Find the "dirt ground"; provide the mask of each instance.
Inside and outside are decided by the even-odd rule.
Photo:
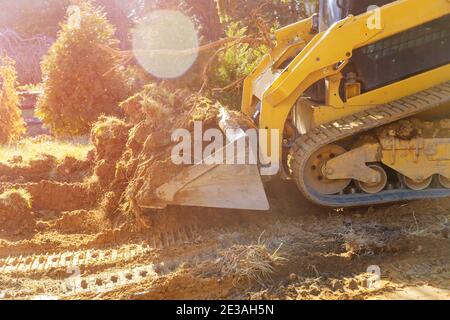
[[[268,213],[239,212],[230,210],[171,208],[164,211],[145,211],[144,216],[159,221],[146,230],[132,232],[116,228],[91,204],[71,195],[80,193],[77,186],[52,182],[53,192],[61,187],[65,196],[58,200],[73,208],[83,203],[86,208],[75,211],[63,210],[61,206],[40,201],[42,207],[33,210],[31,219],[35,222],[34,227],[15,234],[0,232],[0,297],[6,299],[290,299],[450,299],[450,247],[449,232],[450,200],[434,200],[365,209],[340,211],[318,208],[301,199],[292,183],[275,180],[266,186],[272,207]]]
[[[202,121],[204,128],[216,127],[221,113],[217,105],[204,98],[182,92],[173,92],[151,85],[121,105],[126,118],[102,117],[92,130],[92,149],[86,149],[85,157],[37,155],[28,159],[16,156],[0,165],[0,298],[9,299],[319,299],[450,299],[450,199],[430,200],[351,210],[332,210],[316,207],[302,199],[293,183],[275,179],[265,185],[271,206],[270,212],[248,212],[244,211],[172,207],[162,210],[145,210],[146,204],[155,200],[155,189],[175,177],[183,168],[170,162],[172,143],[169,138],[174,129],[181,128],[192,130],[194,121]],[[230,115],[243,126],[251,123],[236,112]]]

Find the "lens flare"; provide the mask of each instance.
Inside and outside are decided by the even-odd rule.
[[[170,10],[158,10],[151,13],[139,23],[132,33],[133,51],[135,56],[142,67],[154,76],[163,79],[171,79],[180,77],[188,71],[196,61],[198,54],[199,41],[195,26],[192,20],[184,14],[178,11]]]

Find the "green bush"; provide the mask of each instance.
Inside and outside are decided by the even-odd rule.
[[[231,47],[220,53],[210,71],[211,88],[223,88],[249,75],[256,67],[264,56],[268,53],[269,49],[266,45],[252,45],[245,43],[241,43]],[[213,93],[214,97],[224,104],[230,106],[237,108],[240,106],[242,94],[242,86],[238,84],[231,89]],[[241,37],[245,36],[247,32],[247,28],[238,23],[231,23],[227,31],[227,37]]]
[[[296,22],[305,18],[312,14],[311,9],[318,9],[318,0],[262,0],[258,1],[238,0],[215,0],[217,4],[218,10],[222,20],[226,22],[235,21],[240,21],[254,29],[250,31],[253,31],[257,28],[255,22],[255,17],[251,13],[257,13],[257,15],[265,20],[269,27],[281,27]]]
[[[103,11],[99,8],[94,7],[89,1],[82,1],[78,4],[79,10],[79,20],[75,9],[75,16],[67,16],[67,21],[62,24],[56,41],[43,61],[42,66],[44,93],[39,100],[37,106],[37,114],[48,128],[57,136],[76,136],[88,134],[93,123],[102,115],[117,115],[120,111],[118,104],[130,95],[129,82],[123,68],[118,68],[120,57],[107,47],[116,49],[118,42],[114,37],[115,29],[107,20]]]
[[[21,136],[26,131],[25,124],[23,120],[20,108],[20,99],[16,90],[17,78],[14,61],[6,56],[0,57],[0,144],[9,144],[18,140]]]

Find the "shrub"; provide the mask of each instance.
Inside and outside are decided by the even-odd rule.
[[[268,48],[265,44],[256,46],[245,43],[241,43],[227,49],[219,54],[216,61],[211,69],[211,86],[217,88],[223,88],[247,76],[254,70],[266,53],[268,53]],[[240,105],[242,94],[242,86],[237,85],[228,90],[220,91],[213,96],[225,105],[237,107]],[[247,32],[247,28],[242,26],[238,23],[231,23],[227,31],[227,37],[241,37],[245,36]]]
[[[117,49],[118,41],[113,37],[115,29],[107,20],[103,11],[99,8],[94,7],[89,1],[82,1],[78,4],[79,10],[71,10],[75,16],[68,16],[67,21],[63,23],[57,39],[42,63],[42,71],[44,79],[44,93],[38,101],[37,110],[38,115],[49,129],[57,136],[76,136],[88,134],[93,123],[102,115],[115,115],[119,113],[118,103],[126,98],[129,94],[128,81],[122,69],[118,68],[120,58],[107,48]]]
[[[289,24],[294,23],[302,19],[311,15],[318,7],[318,0],[265,0],[259,1],[237,0],[215,0],[217,4],[218,10],[222,20],[229,22],[230,21],[240,21],[251,27],[256,28],[255,19],[252,13],[257,13],[257,15],[261,17],[271,26],[285,26]]]
[[[16,236],[24,233],[33,231],[36,223],[32,213],[32,199],[30,193],[23,189],[9,189],[0,194],[0,233],[3,237],[6,235],[12,235]]]
[[[163,121],[164,119],[163,115],[167,115],[172,110],[177,108],[184,103],[184,99],[189,94],[184,90],[170,90],[164,86],[152,83],[150,83],[142,87],[142,90],[121,103],[120,107],[123,111],[127,120],[133,124],[137,124],[145,119],[149,119],[152,121]]]
[[[5,56],[0,58],[0,144],[9,144],[18,140],[26,130],[19,105],[20,101],[16,88],[17,76],[15,68],[15,64],[13,60]]]

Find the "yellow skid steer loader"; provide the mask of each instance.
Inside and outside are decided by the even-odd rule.
[[[158,190],[159,200],[166,205],[198,206],[255,210],[267,210],[269,206],[260,173],[271,159],[280,159],[273,163],[284,178],[292,179],[305,197],[316,204],[328,207],[352,207],[428,198],[449,197],[450,190],[450,0],[321,0],[319,14],[276,31],[276,46],[245,81],[241,111],[252,118],[259,129],[259,163],[210,165],[204,162],[190,168]],[[224,112],[220,126],[225,133],[230,128],[238,129]],[[227,135],[230,145],[248,137],[244,127],[240,134]]]

